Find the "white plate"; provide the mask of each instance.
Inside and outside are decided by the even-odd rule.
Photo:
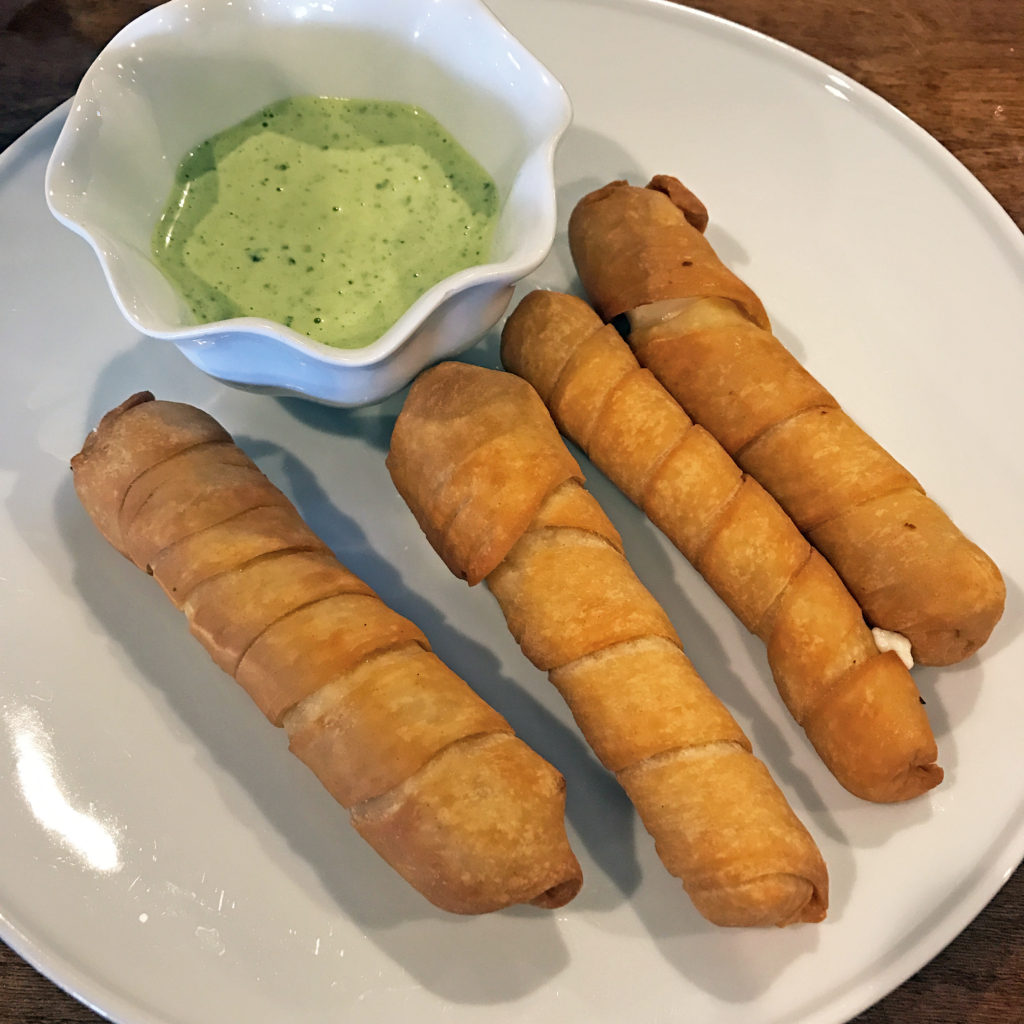
[[[422,1022],[841,1022],[894,988],[957,934],[1004,881],[1024,854],[1024,783],[1019,768],[1024,659],[1020,581],[1024,568],[1021,382],[1024,378],[1024,245],[1017,229],[973,178],[924,133],[856,84],[796,52],[718,20],[648,0],[495,0],[494,9],[568,87],[577,117],[557,157],[563,220],[555,251],[529,284],[572,287],[563,222],[582,193],[612,178],[676,172],[709,204],[712,242],[762,296],[782,337],[993,555],[1009,579],[1008,612],[981,656],[948,671],[918,670],[948,778],[935,793],[908,806],[870,807],[843,793],[817,761],[773,693],[762,651],[653,528],[593,471],[590,485],[623,531],[635,567],[671,612],[699,669],[730,705],[819,841],[831,869],[832,909],[825,925],[743,933],[705,925],[661,866],[623,797],[584,748],[550,685],[521,658],[490,595],[449,577],[392,489],[382,461],[397,401],[354,413],[248,395],[207,380],[170,346],[134,335],[117,314],[89,248],[45,213],[41,176],[62,115],[49,116],[0,160],[0,421],[3,439],[0,541],[0,935],[55,980],[118,1022]],[[568,776],[570,829],[587,877],[582,895],[558,914],[519,910],[467,921],[436,913],[380,863],[240,690],[213,667],[154,584],[105,546],[75,501],[66,462],[103,411],[142,387],[205,407],[229,427],[350,566],[427,631],[441,654]],[[492,333],[471,357],[493,366],[497,339]]]

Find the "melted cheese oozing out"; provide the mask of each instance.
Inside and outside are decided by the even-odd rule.
[[[911,643],[906,637],[896,632],[874,627],[872,633],[876,646],[880,652],[895,651],[909,671],[915,666],[911,652]]]
[[[683,312],[699,301],[702,297],[680,298],[662,300],[646,304],[630,311],[627,315],[631,330],[636,331],[661,323]]]

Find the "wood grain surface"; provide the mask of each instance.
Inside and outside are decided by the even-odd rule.
[[[1024,230],[1024,2],[1020,0],[705,0],[690,5],[762,32],[816,57],[873,90],[933,135],[980,180],[1016,223]],[[907,982],[855,1019],[856,1024],[1024,1024],[1024,870],[1018,869],[988,906],[955,941]],[[83,72],[107,40],[123,25],[153,4],[142,0],[0,0],[0,150],[9,145],[24,131],[73,93]],[[0,942],[0,1024],[84,1024],[102,1019],[49,982]]]

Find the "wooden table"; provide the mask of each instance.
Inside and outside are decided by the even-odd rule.
[[[1024,3],[1015,0],[705,0],[691,5],[759,30],[815,56],[880,94],[942,142],[988,189],[1020,227],[1024,228]],[[1024,870],[1018,870],[976,920],[943,952],[897,990],[855,1019],[858,1024],[1016,1024],[1024,1023]],[[145,0],[0,0],[0,150],[75,91],[78,80],[96,53],[123,24],[154,4]],[[77,1024],[101,1019],[55,987],[0,942],[0,1024]]]

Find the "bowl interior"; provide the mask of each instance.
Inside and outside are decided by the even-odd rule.
[[[553,214],[544,215],[552,189],[539,178],[568,119],[568,103],[562,88],[476,0],[367,0],[308,6],[287,0],[255,0],[245,5],[191,5],[185,0],[173,0],[135,20],[110,43],[83,80],[48,168],[47,197],[54,214],[88,238],[98,253],[118,303],[141,331],[169,336],[195,323],[189,310],[150,259],[151,233],[168,197],[179,161],[193,146],[271,102],[298,94],[395,100],[418,105],[436,117],[493,176],[502,202],[491,261],[498,264],[530,259],[550,246]]]

